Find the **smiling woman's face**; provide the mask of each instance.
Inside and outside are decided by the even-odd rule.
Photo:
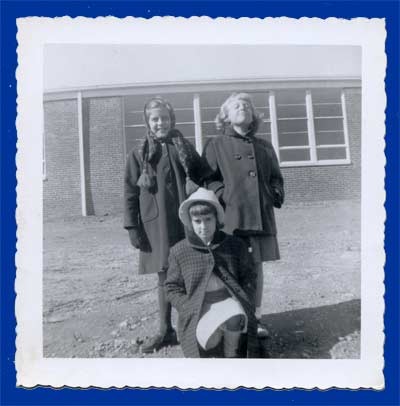
[[[169,112],[166,108],[157,108],[149,110],[148,120],[150,131],[158,138],[163,138],[167,135],[171,128],[171,120]]]

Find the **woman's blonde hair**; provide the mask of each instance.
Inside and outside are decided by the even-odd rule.
[[[253,133],[257,131],[260,123],[260,117],[259,113],[255,110],[253,102],[251,97],[248,93],[240,92],[234,92],[228,97],[222,105],[219,112],[215,118],[215,122],[217,130],[224,133],[227,127],[231,124],[229,120],[229,106],[233,101],[238,99],[243,100],[249,103],[251,107],[253,119],[249,126],[249,128]]]

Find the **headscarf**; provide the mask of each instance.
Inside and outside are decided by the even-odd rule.
[[[148,168],[149,164],[158,162],[162,153],[162,143],[172,143],[175,147],[178,153],[179,160],[184,170],[186,177],[186,192],[188,195],[194,192],[199,186],[190,179],[190,171],[191,167],[199,158],[195,149],[191,143],[183,137],[180,131],[174,128],[175,124],[175,115],[171,104],[167,101],[160,97],[154,97],[145,104],[144,111],[144,116],[147,129],[147,135],[140,149],[139,153],[143,163],[143,167],[142,172],[138,180],[137,185],[150,191],[155,187],[155,177],[149,175]],[[171,129],[166,137],[159,139],[151,133],[148,121],[148,111],[157,108],[164,108],[169,112],[171,123]]]

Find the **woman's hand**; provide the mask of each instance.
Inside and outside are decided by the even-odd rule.
[[[129,236],[130,241],[132,246],[138,249],[139,249],[140,245],[139,238],[139,232],[137,228],[133,228],[128,230]]]
[[[279,189],[275,188],[274,188],[273,192],[274,196],[274,201],[273,203],[274,207],[279,208],[281,208],[283,202],[283,198],[282,194]]]
[[[129,234],[129,238],[132,246],[136,248],[136,249],[145,250],[149,248],[148,240],[143,232],[143,231],[138,228],[133,228],[128,230]]]

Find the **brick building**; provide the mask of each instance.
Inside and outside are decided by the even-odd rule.
[[[55,217],[86,214],[100,214],[122,212],[122,180],[126,154],[145,134],[142,109],[145,101],[154,95],[161,95],[171,101],[176,111],[177,127],[201,151],[207,139],[216,135],[216,130],[213,122],[219,106],[232,91],[245,91],[251,94],[258,111],[264,116],[258,133],[271,141],[278,155],[286,184],[287,203],[340,199],[360,199],[361,177],[361,81],[356,78],[322,78],[317,79],[213,81],[87,88],[70,89],[65,91],[49,91],[44,94],[44,217]]]

